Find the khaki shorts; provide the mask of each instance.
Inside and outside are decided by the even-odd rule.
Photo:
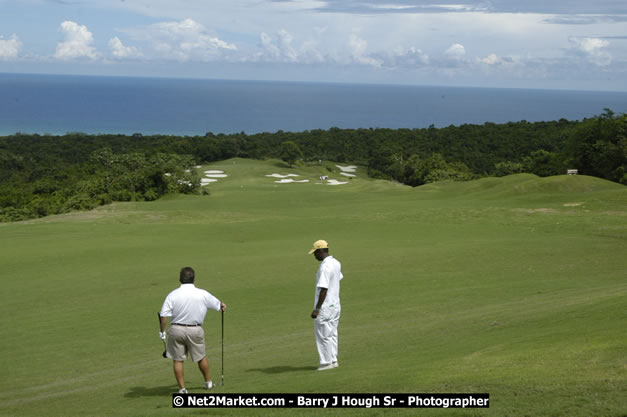
[[[201,326],[190,327],[174,325],[171,325],[168,332],[167,355],[170,358],[177,361],[185,361],[189,352],[193,361],[198,362],[206,356],[204,338],[204,332]]]

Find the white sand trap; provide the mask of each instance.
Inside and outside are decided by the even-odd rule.
[[[217,179],[203,178],[201,180],[201,186],[209,185],[211,183],[219,181]]]
[[[336,165],[341,171],[346,172],[353,173],[356,171],[357,167],[358,166],[349,165],[351,166],[346,166]]]
[[[222,174],[225,172],[221,170],[208,170],[203,172],[206,174]]]
[[[195,167],[196,169],[200,169],[201,167],[201,165],[196,165]]]
[[[276,173],[272,173],[274,174],[265,175],[268,177],[281,178],[298,177],[300,175],[294,174],[288,174],[284,175]]]
[[[329,185],[341,185],[346,184],[349,182],[345,182],[334,180],[335,179],[331,179],[327,181],[328,186]]]
[[[206,177],[213,178],[224,178],[229,176],[226,174],[205,174]]]
[[[345,172],[342,172],[339,174],[344,176],[351,177],[356,177],[356,175],[354,174],[349,173]]]
[[[282,179],[274,182],[277,183],[306,183],[310,181],[308,180],[302,180],[298,181],[291,179]]]

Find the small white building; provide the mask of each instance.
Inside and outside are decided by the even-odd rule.
[[[567,175],[576,175],[578,174],[578,170],[576,169],[568,169],[567,171]]]

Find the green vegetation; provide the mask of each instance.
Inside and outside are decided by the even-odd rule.
[[[0,225],[0,269],[3,342],[0,346],[0,416],[276,416],[399,416],[624,416],[627,409],[624,326],[627,289],[625,279],[627,244],[627,187],[585,175],[540,178],[529,174],[456,182],[438,182],[415,188],[366,177],[367,168],[359,165],[355,178],[338,187],[315,183],[321,174],[341,180],[336,164],[323,161],[290,168],[278,160],[229,159],[201,168],[222,170],[229,176],[210,185],[211,195],[171,195],[153,202],[113,203],[93,210]],[[178,270],[187,264],[196,268],[198,283],[230,305],[225,319],[226,341],[225,386],[215,392],[490,392],[489,410],[282,409],[171,410],[171,394],[176,387],[170,361],[163,359],[155,314],[167,293],[178,285]],[[340,368],[316,373],[317,360],[311,318],[314,276],[318,263],[307,253],[313,240],[328,239],[332,252],[343,264]],[[209,314],[204,325],[213,375],[220,375],[220,322],[218,313]],[[204,392],[199,372],[187,361],[186,383],[191,392]],[[309,183],[276,184],[272,173],[295,173]]]
[[[281,144],[281,153],[280,158],[285,162],[291,167],[293,167],[297,161],[302,160],[304,156],[302,152],[298,146],[292,141],[286,141]]]
[[[197,194],[201,192],[198,173],[192,167],[235,157],[258,159],[280,158],[290,166],[324,160],[329,160],[366,166],[370,176],[416,186],[444,180],[464,181],[487,176],[500,176],[523,172],[544,176],[563,174],[570,168],[578,169],[580,174],[595,176],[627,185],[627,115],[617,115],[607,109],[601,116],[579,122],[561,121],[530,123],[523,121],[517,123],[452,126],[440,129],[365,129],[345,130],[337,129],[276,133],[217,135],[209,133],[204,137],[89,135],[74,133],[59,137],[21,134],[0,138],[0,222],[21,220],[83,209],[89,209],[115,201],[150,201],[170,193]]]

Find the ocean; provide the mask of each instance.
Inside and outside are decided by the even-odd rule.
[[[420,128],[467,124],[501,123],[520,121],[580,120],[598,115],[607,107],[617,113],[627,112],[627,92],[610,92],[446,87],[249,81],[43,75],[0,74],[0,135],[9,135],[17,132],[60,135],[69,132],[116,134],[135,134],[204,135],[208,132],[219,133],[297,131],[332,128]]]

